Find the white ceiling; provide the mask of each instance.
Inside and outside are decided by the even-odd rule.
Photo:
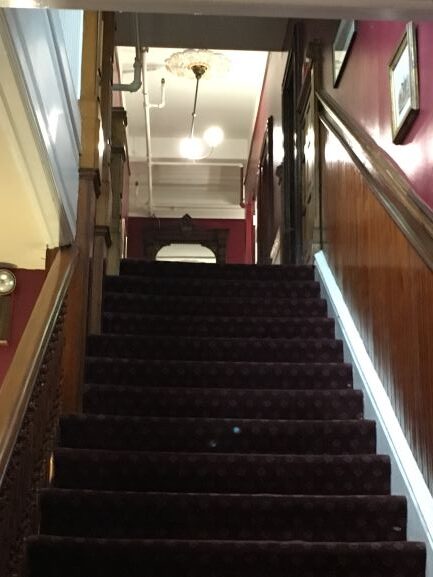
[[[433,0],[247,0],[163,0],[6,0],[0,0],[0,7],[41,7],[64,8],[80,8],[98,10],[106,10],[150,13],[189,14],[274,17],[311,18],[403,19],[424,19],[428,20],[432,19]]]
[[[161,99],[161,78],[166,80],[166,103],[163,109],[154,108],[150,109],[150,123],[153,190],[149,197],[145,120],[142,90],[135,93],[124,92],[123,96],[128,118],[128,144],[131,164],[130,215],[145,216],[152,214],[162,217],[178,217],[188,213],[195,218],[243,218],[243,210],[240,206],[243,167],[246,163],[267,62],[268,52],[218,51],[231,61],[229,71],[222,77],[203,76],[199,86],[195,135],[199,137],[208,126],[219,125],[225,133],[225,140],[205,161],[191,162],[181,158],[179,150],[180,140],[189,135],[196,83],[194,79],[180,78],[166,69],[165,62],[172,54],[183,49],[163,48],[150,48],[146,56],[148,87],[151,104],[159,104]],[[122,83],[132,82],[135,49],[131,47],[118,47],[118,57]]]
[[[222,78],[209,78],[205,74],[200,82],[195,130],[198,137],[207,126],[218,124],[225,132],[225,142],[212,158],[243,162],[247,160],[251,136],[267,60],[267,52],[227,51],[218,51],[227,57],[231,63],[229,72]],[[163,159],[179,160],[178,141],[189,134],[195,89],[195,79],[181,78],[168,71],[165,66],[165,60],[178,50],[170,48],[150,48],[147,56],[149,93],[151,103],[160,103],[161,79],[166,78],[166,106],[162,109],[151,108],[151,135],[154,160]],[[128,130],[131,160],[143,159],[145,152],[144,142],[145,126],[142,90],[137,93],[124,93],[124,103],[128,116]],[[131,47],[119,47],[118,51],[122,82],[128,83],[133,80],[132,66],[136,50]]]

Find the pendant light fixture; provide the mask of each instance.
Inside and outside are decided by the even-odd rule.
[[[217,126],[210,126],[204,133],[202,139],[195,136],[195,123],[197,116],[197,106],[200,81],[203,77],[210,78],[220,77],[228,72],[230,65],[228,58],[222,54],[207,50],[188,50],[190,49],[175,53],[165,61],[167,69],[177,76],[195,79],[195,90],[193,108],[189,136],[182,139],[180,145],[180,152],[182,157],[191,160],[200,160],[209,157],[215,147],[219,145],[223,141],[224,135],[223,130]]]

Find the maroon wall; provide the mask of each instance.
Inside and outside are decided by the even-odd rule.
[[[20,339],[41,289],[47,273],[43,270],[27,270],[21,269],[13,271],[17,279],[17,286],[13,296],[12,326],[9,343],[8,345],[0,345],[0,383],[2,382],[8,368],[18,345]]]
[[[245,262],[246,243],[246,227],[245,220],[221,219],[194,219],[195,225],[206,229],[228,229],[229,231],[227,246],[227,262],[232,264]],[[143,256],[143,240],[145,232],[147,226],[155,227],[155,219],[151,218],[146,218],[130,217],[128,220],[128,257],[133,258],[139,258]],[[177,221],[177,219],[161,219],[168,223]]]
[[[420,99],[420,111],[410,131],[401,145],[392,144],[390,91],[389,90],[388,65],[404,32],[406,22],[365,21],[358,23],[358,32],[338,89],[333,89],[332,84],[331,43],[329,38],[325,40],[326,50],[324,68],[324,87],[342,107],[353,116],[394,160],[408,177],[417,193],[429,206],[433,209],[433,188],[431,184],[433,177],[433,79],[432,68],[433,22],[417,22]]]

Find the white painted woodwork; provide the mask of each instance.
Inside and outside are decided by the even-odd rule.
[[[131,170],[129,198],[129,215],[134,216],[182,217],[186,213],[195,218],[221,218],[244,219],[244,209],[240,207],[241,165],[232,164],[188,163],[182,165],[174,164],[157,164],[153,166],[153,203],[151,208],[148,203],[147,171],[145,162],[133,162],[130,166]]]
[[[121,4],[118,0],[0,0],[0,6],[27,7],[74,8],[98,10],[120,10],[133,12],[179,14],[191,14],[241,16],[279,17],[296,18],[315,18],[400,19],[404,20],[413,19],[432,19],[432,2],[427,0],[354,0],[251,0],[247,2],[243,0],[122,0]]]

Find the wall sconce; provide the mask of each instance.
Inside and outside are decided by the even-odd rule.
[[[16,287],[16,276],[8,269],[4,268],[0,268],[0,345],[6,345],[9,340],[12,315],[12,294]]]

